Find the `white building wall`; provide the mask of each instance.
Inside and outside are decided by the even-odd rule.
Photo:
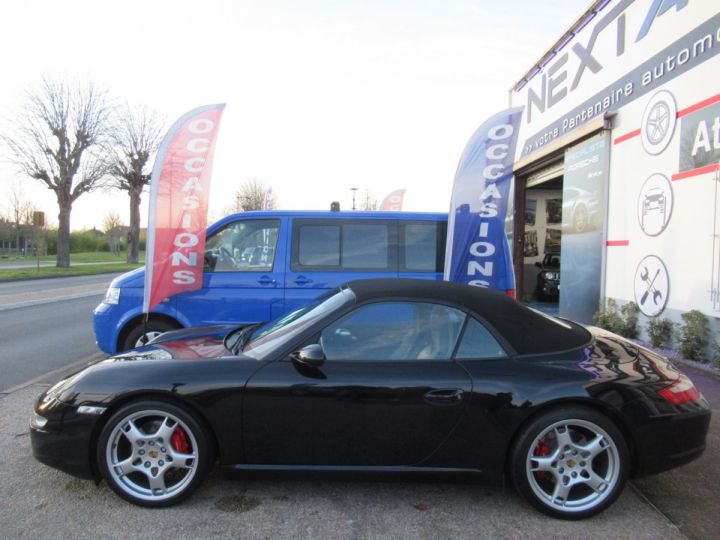
[[[662,314],[678,321],[681,312],[697,308],[709,316],[718,317],[720,306],[719,293],[712,290],[720,284],[720,239],[720,215],[716,203],[715,172],[673,180],[680,168],[681,128],[687,116],[677,117],[672,135],[663,149],[651,148],[652,153],[643,146],[643,117],[652,101],[671,96],[679,113],[720,93],[720,4],[707,0],[664,2],[653,0],[617,1],[609,3],[535,74],[511,92],[511,106],[525,106],[515,161],[531,162],[534,155],[539,156],[552,144],[569,145],[580,127],[610,112],[611,134],[606,260],[604,294],[621,302],[644,300],[643,311],[648,315]],[[672,211],[662,232],[648,221],[651,234],[643,231],[639,199],[647,200],[647,212],[658,214],[658,186],[650,192],[642,192],[646,181],[655,173],[667,177],[672,199]],[[684,72],[678,76],[678,57],[657,57],[665,48],[711,20],[709,47],[692,49],[681,58]],[[576,110],[581,104],[601,103],[600,110],[594,109],[576,126]],[[589,50],[593,58],[580,59]],[[578,85],[572,88],[579,70]],[[653,63],[640,69],[653,58]]]

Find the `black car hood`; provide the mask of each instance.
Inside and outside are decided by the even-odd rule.
[[[110,358],[106,361],[170,360],[200,360],[232,356],[231,352],[224,346],[224,339],[227,334],[239,327],[236,325],[219,325],[184,329],[164,333],[153,340],[146,346],[123,353]]]

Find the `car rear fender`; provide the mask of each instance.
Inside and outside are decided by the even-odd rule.
[[[628,425],[623,420],[620,414],[608,404],[598,400],[573,397],[574,398],[564,398],[545,403],[537,407],[525,418],[512,435],[506,456],[504,469],[506,476],[510,472],[512,449],[514,448],[518,439],[525,429],[535,418],[552,410],[568,408],[570,406],[583,406],[596,411],[607,417],[619,430],[623,436],[630,454],[630,463],[628,469],[630,476],[633,476],[636,469],[637,459],[637,451],[636,444]]]

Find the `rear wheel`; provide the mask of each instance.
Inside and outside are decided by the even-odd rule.
[[[520,436],[513,450],[512,459],[512,477],[517,490],[534,506],[545,514],[564,519],[583,519],[602,512],[620,495],[626,481],[628,462],[628,450],[621,433],[609,419],[594,410],[576,406],[552,411],[542,415],[533,421]]]
[[[144,346],[151,340],[164,333],[178,328],[177,326],[169,322],[162,320],[149,320],[146,325],[141,321],[133,327],[123,342],[122,346],[122,350],[128,350]]]
[[[140,506],[153,507],[170,506],[188,497],[200,484],[212,460],[212,447],[204,429],[191,413],[171,403],[153,400],[136,402],[125,406],[116,412],[102,429],[97,446],[97,460],[102,476],[116,493],[127,501]]]

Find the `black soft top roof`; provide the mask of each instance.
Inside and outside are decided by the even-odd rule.
[[[517,354],[542,354],[570,350],[588,345],[592,338],[590,332],[580,325],[557,321],[532,310],[520,303],[495,290],[447,282],[416,279],[374,279],[353,281],[346,284],[356,295],[358,302],[381,298],[401,298],[436,301],[463,306],[487,321],[513,348]]]

